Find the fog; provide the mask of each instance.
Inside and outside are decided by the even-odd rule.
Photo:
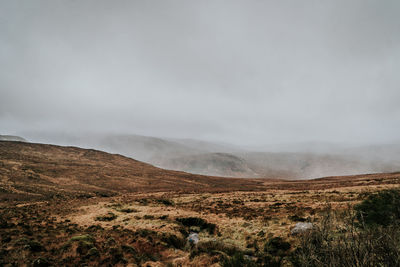
[[[29,1],[7,0],[0,3],[0,134],[14,134],[28,137],[31,132],[134,134],[172,138],[187,138],[230,143],[241,146],[255,147],[288,143],[319,142],[341,143],[355,145],[399,143],[400,122],[400,15],[400,1],[345,0],[317,1],[178,1],[174,0],[158,1]]]

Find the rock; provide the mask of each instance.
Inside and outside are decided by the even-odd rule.
[[[300,223],[296,223],[295,227],[291,230],[291,234],[294,235],[301,234],[310,230],[313,228],[313,224],[312,223],[304,222],[298,222]]]
[[[187,239],[189,243],[189,244],[193,245],[197,245],[198,241],[199,243],[199,238],[198,233],[190,233]]]

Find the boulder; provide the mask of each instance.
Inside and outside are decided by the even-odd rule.
[[[308,222],[298,222],[300,223],[296,223],[295,227],[291,230],[291,234],[294,235],[301,234],[310,230],[313,228],[313,224]]]
[[[187,239],[190,245],[197,245],[197,244],[199,241],[199,237],[198,233],[190,233]]]

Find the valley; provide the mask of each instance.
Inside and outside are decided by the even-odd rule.
[[[296,247],[301,246],[302,238],[290,233],[298,222],[309,222],[317,226],[324,222],[327,213],[333,213],[338,223],[351,208],[371,194],[400,187],[400,173],[373,174],[331,177],[309,180],[302,180],[227,178],[197,175],[181,172],[164,170],[123,156],[87,149],[7,141],[0,143],[0,231],[1,235],[0,264],[4,266],[80,266],[231,266],[229,261],[238,261],[247,266],[262,266],[268,262],[274,262],[280,266],[294,266],[293,257],[298,257]],[[288,248],[279,252],[266,251],[267,245],[278,240],[291,244]],[[188,233],[197,233],[199,241],[194,248],[187,244]]]

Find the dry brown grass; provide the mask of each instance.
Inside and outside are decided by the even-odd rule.
[[[175,219],[195,217],[216,225],[216,232],[200,231],[200,240],[206,244],[218,244],[251,254],[263,249],[264,244],[269,238],[278,236],[296,246],[298,239],[290,235],[290,230],[299,219],[318,223],[326,206],[340,212],[364,199],[367,194],[385,189],[398,187],[400,183],[400,173],[363,175],[346,177],[334,177],[305,181],[217,178],[164,170],[124,157],[86,149],[14,142],[0,142],[0,197],[2,201],[0,207],[0,265],[14,264],[19,266],[32,265],[34,260],[43,257],[56,266],[75,266],[84,264],[94,266],[111,264],[117,266],[167,266],[168,262],[176,266],[219,266],[220,254],[206,253],[195,253],[189,248],[178,245],[186,239],[188,231],[200,229],[185,227]],[[88,234],[93,237],[93,244],[71,243],[71,237]],[[24,242],[36,241],[43,245],[44,251],[33,251]],[[88,247],[95,248],[99,253],[98,257],[86,255]],[[111,212],[116,215],[109,220],[97,220]]]

